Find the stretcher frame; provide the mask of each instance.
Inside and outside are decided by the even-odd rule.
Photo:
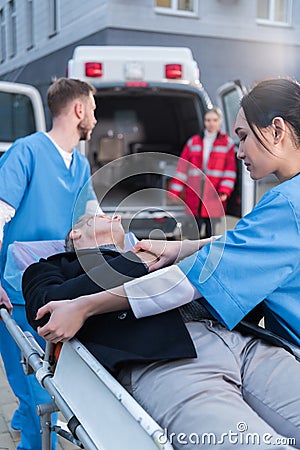
[[[63,344],[56,367],[52,368],[53,347],[52,343],[47,343],[45,351],[38,345],[31,332],[24,332],[4,308],[0,308],[0,314],[9,332],[22,352],[22,363],[26,374],[34,373],[41,385],[45,388],[52,398],[52,402],[38,405],[37,413],[40,417],[42,438],[42,450],[51,450],[51,430],[79,447],[88,450],[113,450],[120,448],[127,450],[173,450],[172,446],[165,438],[164,431],[153,419],[117,381],[88,351],[77,339],[73,339]],[[51,413],[61,411],[68,424],[69,432],[51,423]],[[84,380],[78,393],[78,383]]]

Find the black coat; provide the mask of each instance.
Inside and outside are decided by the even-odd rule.
[[[113,372],[119,369],[127,362],[150,362],[158,360],[186,358],[196,357],[194,346],[178,309],[146,318],[136,319],[131,310],[115,312],[94,316],[88,319],[76,336],[97,359],[107,368]],[[33,264],[27,268],[23,276],[22,283],[23,294],[26,302],[26,310],[28,321],[34,329],[47,322],[48,318],[39,322],[34,319],[39,308],[52,300],[72,299],[80,296],[94,293],[118,286],[131,279],[139,277],[148,273],[146,267],[134,253],[130,252],[123,254],[109,250],[90,249],[77,252],[70,252],[58,254]]]

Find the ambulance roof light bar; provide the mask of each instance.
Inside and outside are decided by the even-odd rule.
[[[95,62],[85,62],[85,76],[93,78],[99,78],[103,77],[103,65],[101,62],[97,62],[93,61]],[[182,64],[166,64],[165,67],[165,78],[168,79],[182,79],[183,72],[182,69]]]

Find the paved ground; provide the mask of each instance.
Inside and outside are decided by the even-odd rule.
[[[20,437],[19,433],[13,430],[10,426],[10,419],[13,413],[17,406],[17,402],[7,382],[5,375],[1,358],[0,359],[0,450],[16,450]],[[59,450],[73,450],[78,449],[78,447],[59,437]],[[64,420],[61,416],[60,420]]]

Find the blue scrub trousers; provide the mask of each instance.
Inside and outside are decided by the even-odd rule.
[[[0,322],[0,349],[6,372],[7,378],[12,389],[19,401],[19,407],[15,413],[11,424],[13,428],[20,430],[21,436],[21,441],[16,449],[21,450],[42,450],[42,440],[40,430],[40,419],[36,412],[36,405],[51,401],[51,397],[44,388],[41,387],[34,374],[26,376],[20,363],[21,357],[21,351],[14,341],[3,322]],[[25,305],[14,305],[12,316],[23,331],[30,331],[41,346],[44,346],[44,342],[30,326],[26,320]],[[52,432],[52,449],[54,450],[57,446],[57,435]],[[57,413],[52,415],[55,421]]]

